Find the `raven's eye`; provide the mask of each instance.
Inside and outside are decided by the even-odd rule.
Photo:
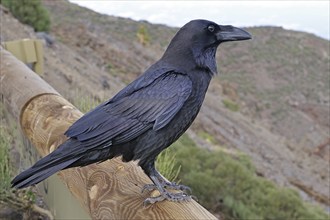
[[[210,25],[209,24],[208,29],[210,32],[214,32],[215,28],[214,25]]]

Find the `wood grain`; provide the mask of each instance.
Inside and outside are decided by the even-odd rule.
[[[178,203],[163,201],[143,208],[143,201],[150,196],[150,193],[141,194],[141,190],[144,185],[151,182],[141,169],[134,162],[124,163],[118,157],[99,164],[93,164],[85,167],[73,168],[59,172],[58,174],[70,191],[87,211],[93,219],[216,219],[213,215],[206,210],[195,201]],[[72,123],[82,116],[82,113],[66,100],[62,97],[51,87],[23,64],[17,60],[9,53],[0,47],[2,65],[1,66],[1,93],[5,99],[5,103],[19,123],[24,133],[37,149],[41,156],[45,156],[51,152],[67,138],[63,134]]]

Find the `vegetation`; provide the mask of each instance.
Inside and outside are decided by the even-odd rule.
[[[209,210],[215,213],[223,213],[226,219],[288,219],[292,220],[297,219],[328,219],[329,217],[321,208],[313,206],[302,201],[297,192],[291,189],[278,187],[273,183],[263,178],[259,177],[255,174],[255,168],[248,157],[243,154],[232,155],[221,151],[209,151],[199,148],[187,135],[183,135],[177,142],[173,144],[173,150],[176,154],[177,163],[181,165],[181,171],[179,175],[181,183],[191,187],[193,191],[193,195],[197,196],[199,202]]]
[[[146,44],[147,46],[150,42],[150,35],[148,31],[146,26],[142,24],[141,24],[138,29],[137,33],[137,37],[140,43],[145,46]]]
[[[14,171],[11,166],[10,155],[9,149],[10,149],[14,142],[12,138],[14,133],[18,133],[14,126],[9,126],[6,120],[4,120],[4,114],[3,105],[4,104],[0,103],[0,116],[1,120],[0,131],[0,202],[1,208],[7,207],[8,216],[2,216],[5,220],[10,214],[10,212],[24,213],[24,216],[28,219],[40,219],[41,215],[48,216],[48,219],[52,219],[52,215],[49,211],[39,207],[35,204],[36,200],[36,195],[32,190],[31,192],[31,187],[24,189],[17,190],[11,188],[10,182],[13,176]],[[32,216],[38,216],[35,218]],[[17,214],[18,217],[20,214]]]
[[[0,102],[0,200],[3,200],[10,192],[11,185],[10,183],[12,175],[12,168],[10,162],[10,154],[9,152],[10,146],[12,142],[12,137],[8,131],[8,127],[5,120],[5,111],[4,106],[2,102]]]
[[[11,188],[11,179],[14,175],[14,171],[11,165],[9,148],[10,150],[12,143],[13,145],[13,133],[17,132],[16,131],[16,128],[8,125],[7,121],[3,118],[5,118],[5,113],[3,103],[0,102],[0,116],[1,120],[0,129],[0,201],[8,200],[14,196],[13,192]]]
[[[204,131],[199,131],[198,134],[198,136],[202,138],[206,141],[211,144],[216,145],[218,144],[218,142],[215,137],[208,133]]]
[[[234,112],[240,111],[239,110],[239,105],[236,103],[230,100],[226,99],[225,99],[222,101],[225,107],[230,110]]]
[[[50,29],[50,19],[47,11],[42,5],[41,0],[0,0],[3,5],[8,8],[15,17],[22,22],[22,23],[27,24],[33,27],[35,31],[43,31],[48,32]]]
[[[77,107],[81,112],[85,113],[91,110],[97,106],[99,103],[100,105],[100,101],[91,96],[81,96],[79,90],[75,90],[73,96],[74,96],[72,101],[73,105]]]
[[[10,188],[11,170],[9,160],[9,151],[10,141],[10,137],[7,133],[2,125],[0,127],[0,198],[1,200],[6,193],[7,195],[7,193]]]
[[[167,149],[161,153],[157,158],[156,165],[157,170],[165,177],[170,181],[173,182],[180,182],[180,180],[178,178],[178,176],[181,170],[181,164],[180,166],[177,162],[176,155],[171,149]]]

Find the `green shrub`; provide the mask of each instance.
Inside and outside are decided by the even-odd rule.
[[[142,24],[139,27],[136,35],[140,43],[144,45],[144,46],[149,44],[150,42],[150,35],[148,31],[146,26]]]
[[[48,32],[50,29],[50,19],[47,10],[42,6],[41,1],[42,0],[1,0],[1,4],[2,4],[9,9],[14,16],[20,21],[25,24],[27,24],[33,27],[35,31],[43,31]]]
[[[243,154],[232,155],[221,151],[209,151],[197,147],[185,134],[181,139],[171,147],[176,154],[176,160],[181,166],[181,171],[179,175],[182,184],[192,187],[193,195],[197,196],[199,202],[209,210],[216,213],[221,213],[225,215],[225,219],[263,219],[267,220],[278,219],[326,219],[330,217],[320,208],[315,207],[302,201],[297,192],[291,189],[278,187],[273,183],[255,174],[255,168],[248,157]]]

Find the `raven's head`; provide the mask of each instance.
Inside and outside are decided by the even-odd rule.
[[[251,39],[251,35],[247,32],[239,28],[228,25],[219,25],[211,21],[203,20],[193,20],[186,24],[178,31],[176,35],[172,40],[167,50],[164,55],[164,57],[168,57],[169,54],[178,54],[190,59],[196,63],[198,67],[203,68],[209,69],[213,75],[217,72],[215,58],[216,50],[219,45],[224,42],[246,40]]]

